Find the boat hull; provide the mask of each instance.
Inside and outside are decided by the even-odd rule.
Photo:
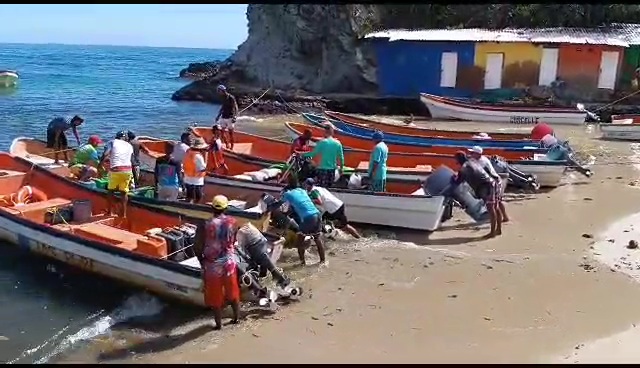
[[[0,74],[0,87],[10,87],[14,86],[18,83],[19,77],[17,73],[8,71],[1,71]]]
[[[474,139],[446,138],[438,137],[425,137],[417,135],[410,135],[386,132],[385,135],[385,142],[392,143],[414,145],[439,146],[456,147],[454,148],[479,146],[485,148],[504,148],[517,149],[538,148],[538,143],[530,140],[508,140]],[[371,137],[375,130],[369,127],[358,124],[349,123],[338,120],[331,120],[332,124],[338,129],[344,132],[348,132],[361,137]],[[306,113],[302,113],[303,117],[314,125],[319,126],[325,120],[322,116]]]
[[[640,141],[640,124],[632,123],[630,124],[626,123],[621,124],[601,124],[600,127],[603,139],[615,140],[634,141]]]
[[[448,119],[452,118],[461,120],[481,122],[492,122],[518,124],[528,124],[532,125],[541,122],[549,124],[576,125],[583,125],[587,114],[576,109],[542,108],[530,108],[499,106],[488,106],[457,101],[433,95],[422,93],[420,97],[421,102],[425,104],[429,110],[433,118],[440,119]]]
[[[380,122],[374,120],[356,116],[349,114],[330,111],[324,111],[324,114],[333,119],[340,120],[349,124],[357,124],[366,126],[372,129],[380,130],[384,132],[425,137],[437,137],[453,139],[470,139],[481,132],[437,129]],[[497,141],[506,140],[523,140],[530,139],[530,134],[518,133],[486,132],[492,139]]]

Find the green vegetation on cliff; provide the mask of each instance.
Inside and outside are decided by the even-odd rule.
[[[605,26],[612,23],[640,23],[640,5],[634,4],[471,4],[467,5],[417,4],[385,4],[376,6],[376,14],[371,14],[362,30],[363,33],[387,29],[464,28],[497,28],[518,27],[522,28],[531,27],[590,27]]]

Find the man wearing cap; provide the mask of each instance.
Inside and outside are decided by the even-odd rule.
[[[228,132],[229,138],[228,142],[223,132],[222,139],[228,149],[233,150],[234,144],[234,140],[233,133],[238,111],[238,105],[235,97],[229,93],[224,85],[219,85],[217,88],[217,92],[220,96],[222,100],[221,106],[214,123],[221,126],[222,130]]]
[[[98,175],[98,169],[97,169],[100,159],[97,149],[103,142],[98,135],[91,135],[89,138],[87,143],[76,149],[75,154],[70,163],[70,170],[73,175],[77,177],[79,181],[85,181]]]
[[[50,121],[47,127],[47,148],[54,149],[54,163],[59,163],[59,152],[64,152],[65,161],[69,162],[68,155],[68,141],[65,132],[71,128],[79,146],[80,144],[80,140],[77,127],[85,121],[80,116],[76,115],[68,121],[62,117],[57,117]]]
[[[501,178],[493,166],[490,159],[483,155],[483,148],[479,146],[475,146],[470,149],[468,149],[469,155],[471,159],[476,161],[484,169],[485,169],[494,180],[495,189],[496,197],[496,202],[497,210],[500,211],[502,218],[503,223],[510,221],[507,215],[505,206],[502,200],[503,193],[502,190]]]
[[[320,153],[321,159],[316,171],[317,175],[318,185],[328,189],[334,184],[336,173],[336,168],[338,168],[340,176],[342,175],[344,162],[344,154],[342,144],[338,140],[333,137],[334,133],[334,128],[332,123],[325,124],[324,132],[325,138],[318,142],[317,143],[312,151],[307,153],[302,154],[302,158],[313,158]]]
[[[384,136],[382,132],[377,130],[372,134],[372,139],[376,144],[373,149],[369,160],[369,167],[368,171],[369,183],[369,190],[376,192],[386,192],[386,186],[387,163],[388,155],[388,146],[383,142]]]
[[[494,180],[490,175],[485,168],[481,167],[479,163],[474,160],[469,160],[466,156],[464,152],[457,152],[454,157],[460,167],[456,176],[452,178],[452,184],[458,185],[466,181],[479,199],[483,200],[490,216],[491,226],[491,232],[484,237],[491,238],[501,234],[501,226],[502,220],[501,215],[496,206],[496,196]]]
[[[325,188],[319,186],[315,186],[315,181],[313,178],[309,178],[304,181],[303,185],[309,196],[318,209],[319,209],[323,212],[323,216],[329,220],[334,222],[337,228],[345,231],[356,238],[361,238],[360,234],[348,222],[345,212],[345,206],[343,201],[342,201]]]
[[[204,193],[204,188],[207,164],[205,157],[205,153],[209,147],[203,138],[197,137],[192,141],[192,145],[185,155],[183,162],[184,178],[183,180],[185,185],[186,193],[186,198],[189,203],[201,203]]]
[[[108,210],[110,215],[114,215],[113,208],[113,201],[119,192],[120,193],[123,212],[121,216],[126,218],[128,194],[133,176],[131,159],[133,155],[133,147],[127,141],[127,136],[126,132],[122,131],[117,133],[115,139],[105,146],[105,151],[98,165],[102,166],[107,157],[109,160],[109,168],[107,189],[109,193],[108,200]]]
[[[222,195],[217,195],[212,199],[213,217],[198,227],[194,249],[203,270],[204,296],[205,304],[213,309],[216,330],[221,329],[222,311],[227,301],[231,304],[233,312],[232,323],[237,323],[239,318],[240,302],[240,289],[238,284],[237,267],[239,261],[236,252],[235,246],[237,229],[236,220],[232,217],[225,214],[228,204],[228,199]]]

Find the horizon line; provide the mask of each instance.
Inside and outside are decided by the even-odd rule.
[[[75,43],[47,42],[10,42],[0,41],[0,45],[45,45],[68,46],[98,46],[121,47],[144,48],[161,48],[184,49],[207,50],[215,50],[230,51],[234,52],[237,51],[238,47],[233,49],[225,48],[199,47],[175,46],[162,46],[140,45],[122,45],[102,43],[85,44]]]

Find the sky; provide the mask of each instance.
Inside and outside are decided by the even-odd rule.
[[[48,43],[94,45],[116,45],[234,49],[247,38],[246,4],[56,4],[0,4],[0,12],[3,16],[0,25],[0,43]]]

